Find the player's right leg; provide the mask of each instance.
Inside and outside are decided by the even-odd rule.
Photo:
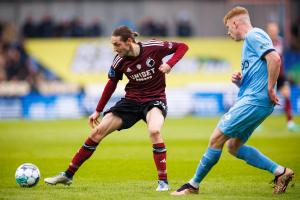
[[[210,139],[209,146],[199,163],[193,178],[187,183],[183,185],[178,189],[172,193],[170,194],[176,196],[192,194],[198,194],[199,190],[199,185],[200,183],[212,168],[218,161],[221,155],[223,146],[225,143],[230,137],[225,135],[221,132],[219,128],[216,128],[213,133]]]
[[[47,178],[44,179],[45,183],[53,185],[60,184],[69,185],[73,182],[72,181],[73,176],[79,168],[93,153],[96,149],[97,146],[102,139],[109,134],[114,131],[120,128],[122,124],[122,119],[119,117],[111,113],[107,113],[102,119],[100,124],[91,131],[90,135],[83,145],[77,152],[73,158],[67,170],[55,176]]]
[[[254,167],[268,171],[273,174],[275,175],[274,184],[274,189],[273,193],[275,194],[284,193],[289,183],[292,179],[294,177],[294,173],[291,169],[283,167],[279,165],[263,154],[255,148],[250,146],[245,145],[237,138],[233,138],[229,140],[227,144],[229,152],[233,155],[240,159],[244,160],[248,164]]]
[[[167,150],[161,134],[161,129],[163,125],[164,121],[164,117],[161,110],[157,107],[153,107],[147,112],[146,119],[148,130],[153,147],[153,157],[156,167],[158,175],[158,186],[155,191],[168,191],[170,188],[168,183],[167,174],[167,169],[166,165],[167,161]]]

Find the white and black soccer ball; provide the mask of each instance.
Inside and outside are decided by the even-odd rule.
[[[15,175],[16,182],[22,187],[31,187],[35,186],[39,182],[40,176],[40,172],[38,168],[34,164],[28,163],[24,163],[17,168]]]

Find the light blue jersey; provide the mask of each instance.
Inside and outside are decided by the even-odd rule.
[[[268,94],[268,74],[267,63],[264,57],[269,52],[274,50],[272,42],[268,35],[262,29],[254,28],[246,34],[245,40],[243,45],[242,56],[242,78],[240,88],[238,95],[238,101],[242,101],[246,104],[248,104],[267,107],[274,106],[270,100]]]
[[[269,52],[274,50],[271,39],[269,37],[264,31],[258,28],[254,28],[246,34],[242,52],[242,78],[237,101],[221,119],[218,124],[218,128],[226,135],[233,138],[239,138],[241,141],[246,142],[253,132],[264,120],[267,117],[271,114],[274,108],[274,104],[270,100],[268,94],[268,74],[267,63],[264,57]]]

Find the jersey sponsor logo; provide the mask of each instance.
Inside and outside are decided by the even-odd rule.
[[[130,78],[134,80],[139,82],[141,81],[145,81],[151,79],[152,79],[152,75],[155,73],[155,69],[154,68],[150,68],[152,69],[147,70],[131,75],[130,74]]]
[[[242,62],[242,70],[247,69],[249,66],[249,62],[250,61],[246,60]]]
[[[149,67],[153,67],[155,65],[155,61],[150,57],[146,60],[146,65]]]

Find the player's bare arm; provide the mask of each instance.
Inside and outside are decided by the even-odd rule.
[[[279,100],[276,94],[276,90],[274,88],[275,85],[280,71],[281,60],[279,55],[276,51],[272,51],[265,56],[266,62],[267,60],[268,72],[268,92],[270,99],[274,104],[279,105]]]

